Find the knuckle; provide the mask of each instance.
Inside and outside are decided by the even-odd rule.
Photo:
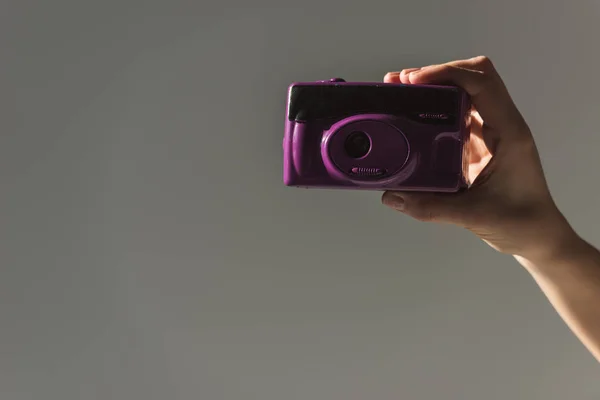
[[[414,212],[412,216],[417,220],[423,222],[431,222],[435,219],[432,213],[425,210],[419,210],[415,212]]]
[[[515,135],[511,143],[511,147],[514,153],[520,156],[524,156],[529,157],[537,155],[537,148],[535,140],[533,135],[524,133],[522,134]]]
[[[487,73],[492,72],[494,69],[494,65],[493,63],[489,57],[484,55],[476,56],[473,60],[475,65],[476,65],[481,68],[482,72]]]
[[[431,222],[436,220],[437,215],[434,209],[426,200],[422,199],[414,199],[408,206],[411,216],[416,219],[423,222]]]

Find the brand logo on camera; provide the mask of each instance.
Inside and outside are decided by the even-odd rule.
[[[447,114],[441,113],[421,113],[417,115],[423,119],[443,120],[447,120],[451,117]]]
[[[358,167],[354,167],[351,169],[351,173],[355,175],[363,176],[367,176],[374,177],[384,175],[386,172],[386,170],[382,168],[376,168]]]

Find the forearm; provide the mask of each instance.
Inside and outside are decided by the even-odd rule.
[[[569,237],[554,247],[552,252],[547,256],[526,258],[514,256],[530,273],[564,321],[594,356],[600,361],[600,252],[573,232]]]

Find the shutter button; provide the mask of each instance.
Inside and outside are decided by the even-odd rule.
[[[344,79],[340,78],[334,78],[327,80],[321,80],[316,82],[323,83],[328,83],[326,82],[334,83],[338,83],[347,82]]]

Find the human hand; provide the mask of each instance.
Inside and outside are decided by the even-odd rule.
[[[451,194],[386,191],[381,199],[384,204],[419,220],[430,222],[451,223],[470,230],[498,251],[525,257],[544,257],[559,247],[574,234],[567,222],[554,203],[547,185],[533,137],[528,126],[512,100],[501,78],[489,58],[481,56],[469,59],[389,73],[384,77],[384,82],[410,84],[448,84],[462,87],[471,97],[473,108],[471,114],[471,134],[468,154],[469,176],[472,185],[465,191]]]

